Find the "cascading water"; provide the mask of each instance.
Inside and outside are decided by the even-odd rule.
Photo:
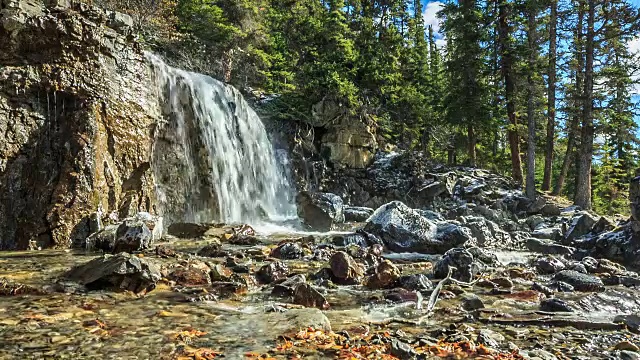
[[[207,76],[170,67],[154,54],[146,54],[155,72],[159,99],[164,119],[155,129],[153,168],[156,179],[158,202],[166,223],[183,221],[192,222],[215,222],[256,224],[279,222],[296,217],[296,210],[293,199],[293,192],[283,167],[278,161],[261,120],[250,107],[237,89]]]

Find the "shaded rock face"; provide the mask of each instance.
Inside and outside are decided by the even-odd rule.
[[[298,210],[298,214],[305,223],[314,229],[324,231],[331,230],[334,225],[344,222],[343,203],[342,199],[336,195],[329,193],[322,193],[302,192],[297,195]]]
[[[126,15],[109,13],[78,2],[47,7],[41,2],[16,0],[0,0],[2,11],[0,15],[0,55],[0,133],[4,135],[0,147],[0,249],[25,249],[31,240],[41,247],[69,247],[72,242],[85,239],[92,231],[88,215],[100,208],[105,215],[113,214],[119,218],[131,217],[140,211],[154,212],[154,177],[150,170],[150,155],[153,141],[152,130],[158,115],[149,79],[150,70],[139,47],[131,41]]]
[[[121,253],[116,255],[108,255],[92,260],[85,264],[77,267],[68,272],[65,277],[67,280],[83,285],[90,290],[96,290],[113,288],[130,291],[137,293],[149,291],[155,288],[155,284],[160,280],[161,275],[158,267],[152,263],[144,259],[125,253]]]

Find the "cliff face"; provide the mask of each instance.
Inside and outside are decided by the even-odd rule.
[[[61,0],[43,2],[35,0],[0,0],[0,149],[0,249],[22,249],[35,245],[45,247],[68,247],[72,242],[89,236],[89,214],[98,211],[107,216],[122,218],[139,211],[155,212],[154,181],[150,167],[154,125],[159,118],[149,67],[141,50],[132,39],[129,28],[131,21],[126,15],[111,13],[83,4]]]

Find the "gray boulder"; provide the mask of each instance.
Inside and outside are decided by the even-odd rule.
[[[153,236],[151,231],[143,221],[134,219],[127,219],[121,224],[116,231],[116,238],[113,251],[115,253],[141,251],[150,248],[153,243]]]
[[[565,240],[570,242],[583,236],[591,232],[598,219],[593,216],[587,212],[582,212],[573,218],[569,227],[565,235]]]
[[[101,230],[90,235],[86,240],[85,245],[87,250],[92,251],[97,250],[101,250],[107,252],[113,252],[116,241],[116,233],[120,225],[108,225]]]
[[[395,201],[384,205],[377,209],[369,220],[364,229],[366,232],[371,233],[379,237],[390,250],[397,252],[443,253],[452,248],[462,245],[459,241],[464,240],[460,238],[442,239],[437,238],[437,225],[399,201]]]
[[[89,290],[113,289],[126,290],[136,293],[147,292],[155,288],[155,284],[161,279],[160,269],[151,262],[145,259],[125,253],[121,253],[116,255],[105,255],[90,261],[71,270],[65,276],[66,279],[84,286]]]
[[[549,240],[546,240],[534,238],[529,238],[526,242],[526,247],[531,251],[536,253],[558,255],[571,254],[575,252],[575,248],[557,244]]]
[[[475,275],[480,271],[480,265],[475,260],[473,255],[468,250],[460,248],[455,248],[446,252],[441,260],[437,262],[434,268],[434,278],[443,279],[447,277],[450,267],[456,268],[452,273],[452,278],[462,281],[468,282],[472,280]]]
[[[604,291],[604,285],[601,279],[593,275],[585,274],[572,270],[565,270],[557,273],[552,280],[566,283],[572,286],[578,291],[588,292],[593,291]]]
[[[344,216],[346,222],[366,222],[369,217],[373,214],[374,210],[370,208],[365,207],[361,207],[345,206],[343,210]]]
[[[298,206],[298,214],[303,221],[313,229],[321,231],[328,231],[332,229],[334,224],[343,223],[345,220],[343,209],[343,201],[339,196],[330,193],[310,192],[300,192],[296,198]]]

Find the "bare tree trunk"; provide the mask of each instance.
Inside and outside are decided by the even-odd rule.
[[[467,130],[468,139],[468,143],[469,149],[468,147],[469,164],[472,168],[477,166],[477,155],[476,151],[477,141],[477,137],[476,135],[475,130],[472,125],[468,125]]]
[[[594,134],[595,132],[593,120],[593,82],[594,60],[594,42],[595,32],[594,28],[595,18],[595,0],[588,0],[588,9],[585,60],[585,71],[584,98],[582,120],[581,143],[579,154],[579,166],[574,203],[584,209],[591,209],[591,175],[593,151]]]
[[[515,83],[513,69],[513,57],[512,50],[510,46],[510,35],[511,29],[508,22],[510,10],[507,0],[501,0],[499,7],[498,38],[500,43],[501,63],[501,71],[503,75],[505,83],[505,98],[509,125],[507,131],[507,135],[511,154],[512,172],[513,181],[521,185],[523,184],[523,177],[521,160],[520,155],[520,141],[518,133],[518,120],[516,115],[515,100]]]
[[[575,93],[572,102],[575,110],[579,108],[582,103],[580,94],[583,90],[584,62],[583,49],[583,33],[584,11],[580,2],[578,2],[578,21],[575,35],[577,66],[575,74]],[[573,162],[574,152],[574,147],[576,143],[576,138],[578,134],[580,122],[580,118],[576,110],[568,130],[568,136],[567,147],[561,170],[552,194],[558,195],[562,192],[568,171]]]
[[[527,197],[534,200],[536,196],[535,175],[535,155],[536,145],[535,141],[536,135],[535,106],[535,90],[534,75],[537,52],[536,49],[537,45],[536,34],[536,13],[534,1],[529,3],[528,14],[528,28],[527,33],[529,52],[528,60],[527,91],[527,107],[528,135],[527,162],[526,193]]]
[[[552,171],[554,156],[555,124],[555,120],[556,112],[555,108],[556,104],[556,85],[557,39],[557,16],[558,4],[557,0],[551,0],[551,9],[549,29],[549,53],[548,76],[548,99],[546,139],[545,158],[544,174],[542,186],[542,190],[546,191],[550,190],[551,186]]]

